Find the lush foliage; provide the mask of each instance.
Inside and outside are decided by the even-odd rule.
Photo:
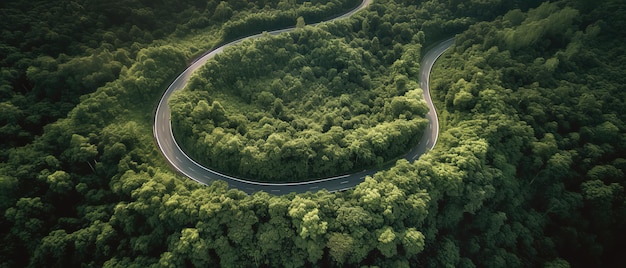
[[[404,53],[406,44],[393,29],[404,22],[425,46],[460,29],[455,48],[434,68],[435,90],[443,130],[436,148],[413,163],[398,161],[395,166],[368,179],[353,190],[337,193],[321,192],[278,196],[262,193],[247,195],[220,182],[204,187],[172,172],[156,149],[151,134],[152,109],[170,80],[196,55],[223,40],[222,25],[242,18],[255,7],[228,0],[231,15],[212,17],[220,3],[203,1],[116,1],[61,1],[9,2],[1,4],[2,23],[0,127],[3,139],[0,157],[0,205],[1,265],[6,267],[75,266],[353,266],[510,267],[625,266],[620,254],[626,240],[624,194],[626,165],[624,73],[625,4],[621,0],[589,1],[564,1],[542,4],[530,1],[377,1],[362,14],[316,32],[330,32],[328,41],[346,45],[344,51],[365,51],[367,45],[340,39],[340,32],[364,34],[363,28],[388,30],[379,41],[383,48],[398,46]],[[373,54],[383,68],[390,68],[400,54],[388,61]],[[266,113],[251,100],[244,108]],[[141,31],[135,37],[126,35],[134,26]],[[269,81],[253,78],[259,85]],[[418,78],[407,77],[409,85]],[[311,52],[298,51],[304,58]]]
[[[211,61],[191,80],[187,90],[181,92],[170,101],[175,133],[183,148],[193,157],[208,166],[228,173],[241,175],[254,180],[299,180],[332,175],[379,165],[403,153],[418,141],[427,122],[423,117],[428,111],[417,83],[408,77],[418,77],[420,44],[415,43],[424,33],[417,33],[405,22],[396,22],[397,27],[386,29],[380,25],[367,25],[373,14],[352,23],[359,31],[347,29],[352,25],[339,26],[333,25],[302,29],[275,37],[269,36],[228,49]],[[395,36],[393,41],[382,44],[379,38],[387,38]]]
[[[493,22],[475,24],[457,38],[455,53],[446,63],[446,73],[440,72],[436,90],[446,111],[447,133],[455,136],[472,130],[488,144],[485,156],[486,163],[499,173],[491,182],[470,187],[473,192],[490,196],[480,213],[463,214],[464,227],[453,231],[450,239],[455,242],[461,253],[466,253],[475,264],[482,259],[495,266],[515,266],[527,263],[520,256],[532,256],[547,260],[559,255],[550,265],[558,266],[568,262],[578,267],[609,266],[621,262],[617,252],[624,247],[626,216],[625,192],[626,130],[624,79],[623,50],[625,19],[618,14],[626,8],[620,1],[607,1],[589,12],[582,11],[586,3],[561,2],[545,3],[527,13],[514,9]],[[493,243],[505,254],[493,254],[492,248],[481,246],[481,240]],[[449,145],[451,136],[442,138],[444,143]]]

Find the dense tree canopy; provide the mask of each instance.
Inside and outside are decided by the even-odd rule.
[[[372,136],[368,142],[394,134],[393,123],[425,113],[416,96],[420,53],[437,40],[458,33],[454,47],[434,66],[432,94],[440,114],[441,132],[436,148],[412,163],[401,159],[349,191],[334,193],[323,191],[277,196],[262,192],[248,195],[220,181],[204,187],[173,172],[156,149],[151,133],[152,109],[169,83],[194,57],[232,37],[227,30],[267,20],[278,24],[287,13],[292,26],[302,17],[306,25],[313,15],[325,18],[349,9],[349,1],[93,1],[9,1],[0,4],[2,21],[0,47],[0,212],[0,266],[14,267],[141,266],[230,266],[529,267],[623,267],[626,215],[624,173],[626,169],[624,51],[626,22],[624,1],[481,1],[377,1],[355,17],[313,29],[305,26],[292,34],[265,38],[230,50],[207,66],[191,85],[189,94],[177,96],[176,107],[185,110],[195,125],[177,126],[180,131],[203,132],[205,141],[219,143],[221,157],[244,154],[237,167],[282,143],[280,153],[299,156],[317,146],[355,166],[369,158],[365,145],[355,138],[346,151],[325,145],[345,142],[350,135]],[[255,68],[236,69],[232,63],[245,58],[249,66],[267,66],[254,60],[267,57],[283,62],[269,72],[255,72]],[[308,122],[307,108],[295,105],[301,96],[330,114]],[[320,135],[313,141],[304,135],[287,141],[288,128]],[[370,124],[366,132],[350,134],[357,124]],[[245,142],[245,135],[264,141],[255,147]],[[231,72],[217,78],[209,73],[219,70]],[[311,161],[322,170],[338,169]],[[366,109],[378,109],[376,114],[358,114]],[[318,99],[304,94],[320,92]],[[298,66],[287,71],[278,67]]]
[[[303,28],[277,37],[266,36],[228,49],[209,62],[190,82],[187,90],[177,93],[171,101],[175,134],[184,149],[199,162],[222,171],[255,180],[283,181],[328,176],[378,165],[403,153],[418,141],[427,122],[423,117],[428,111],[417,83],[409,78],[417,75],[420,45],[412,42],[412,38],[392,42],[387,46],[379,44],[372,46],[381,35],[375,36],[363,31],[350,33],[343,27],[329,27]],[[408,37],[413,35],[412,29],[404,25],[406,32]],[[331,34],[330,30],[341,33],[341,37]]]
[[[550,262],[554,265],[570,262],[574,266],[595,266],[621,262],[615,254],[617,248],[621,248],[626,234],[620,226],[625,223],[624,182],[624,115],[620,112],[624,107],[622,66],[619,62],[622,38],[615,38],[624,22],[613,10],[623,9],[624,5],[615,1],[609,1],[585,14],[578,10],[585,3],[563,2],[545,3],[527,12],[512,10],[493,22],[474,25],[457,38],[455,53],[446,64],[452,68],[462,70],[439,78],[435,91],[446,110],[446,121],[481,126],[489,144],[487,163],[501,170],[506,179],[502,181],[506,187],[496,187],[509,200],[519,200],[515,204],[530,208],[531,212],[519,213],[519,207],[502,207],[489,213],[506,216],[516,214],[516,219],[509,219],[510,231],[531,223],[534,228],[541,228],[542,236],[527,241],[541,246],[531,252],[549,259],[553,253],[561,258]],[[460,247],[469,250],[477,246],[470,240],[457,240]],[[479,223],[488,215],[475,215],[472,222]],[[521,194],[510,192],[512,185],[514,189],[524,189]],[[496,133],[488,130],[493,127],[497,128]],[[510,246],[520,247],[519,242]],[[611,25],[604,23],[610,19]]]

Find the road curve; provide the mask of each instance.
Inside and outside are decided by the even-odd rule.
[[[175,140],[173,134],[168,100],[174,91],[185,88],[193,72],[202,66],[210,59],[225,49],[246,39],[259,37],[263,34],[258,34],[234,41],[214,49],[197,60],[178,76],[165,91],[157,107],[153,129],[154,137],[161,152],[167,160],[177,171],[198,182],[207,185],[216,180],[222,180],[227,182],[231,188],[236,188],[249,194],[260,191],[279,195],[294,192],[300,193],[310,191],[317,191],[323,189],[330,191],[340,191],[352,188],[364,181],[365,177],[372,175],[378,171],[377,169],[367,170],[355,173],[303,182],[285,183],[268,183],[251,181],[246,179],[229,176],[202,166],[190,158],[180,147]],[[439,131],[437,115],[429,93],[429,80],[430,71],[437,58],[453,44],[454,39],[448,39],[434,47],[423,57],[420,76],[421,86],[424,92],[424,98],[430,110],[426,116],[429,121],[428,127],[417,146],[404,156],[410,163],[435,146]],[[359,6],[347,13],[332,20],[345,18],[368,6],[372,0],[364,0]],[[277,34],[295,29],[289,28],[270,32],[267,34]]]

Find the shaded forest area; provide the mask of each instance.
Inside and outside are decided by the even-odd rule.
[[[591,1],[437,1],[379,1],[354,17],[319,29],[302,29],[302,33],[319,33],[348,52],[371,50],[360,38],[372,40],[378,28],[390,31],[380,40],[382,59],[370,51],[384,70],[390,68],[412,46],[426,47],[437,40],[458,33],[455,45],[435,67],[433,92],[443,129],[436,148],[412,164],[402,160],[349,191],[335,193],[321,192],[275,196],[261,192],[249,196],[220,182],[204,187],[172,172],[151,140],[152,110],[169,82],[196,56],[229,38],[227,29],[265,13],[270,19],[294,9],[328,10],[320,19],[349,9],[347,2],[290,2],[125,1],[111,4],[100,1],[8,2],[0,4],[3,25],[0,48],[1,78],[0,211],[1,267],[84,266],[323,266],[442,267],[554,267],[625,266],[620,254],[625,242],[626,207],[624,197],[626,163],[624,103],[624,37],[626,4],[617,0]],[[403,36],[392,31],[406,27],[418,42],[397,40]],[[255,104],[262,92],[249,94],[249,109],[268,114]],[[386,62],[385,55],[397,45],[399,53]],[[341,95],[328,94],[328,103],[341,102]],[[306,59],[316,49],[297,51]],[[418,77],[407,76],[407,85],[417,83]],[[283,109],[297,109],[283,99]],[[312,67],[313,81],[321,79]],[[290,75],[306,81],[306,74]],[[293,14],[293,24],[302,15]],[[371,29],[362,30],[366,20]]]
[[[601,5],[588,10],[582,5],[560,1],[552,4],[545,3],[527,13],[514,9],[495,21],[473,25],[457,38],[454,54],[447,58],[439,73],[434,91],[440,101],[440,107],[444,107],[448,131],[442,142],[448,144],[447,139],[458,139],[471,133],[485,139],[489,146],[485,156],[486,163],[500,171],[505,178],[502,185],[494,188],[495,194],[512,189],[521,189],[498,202],[492,202],[483,213],[498,217],[506,216],[506,220],[514,224],[520,221],[535,225],[544,237],[533,239],[536,253],[557,254],[576,267],[605,266],[620,266],[625,263],[619,256],[621,250],[626,247],[626,233],[623,227],[626,222],[626,206],[624,193],[626,164],[626,117],[623,112],[626,108],[624,52],[625,3],[617,1],[603,1]],[[463,219],[470,228],[453,232],[455,236],[470,237],[475,225],[483,219],[483,215],[464,215]],[[475,238],[459,242],[460,250],[473,254],[493,254],[475,247]],[[562,265],[562,259],[553,265]]]

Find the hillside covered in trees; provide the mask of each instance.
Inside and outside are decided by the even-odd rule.
[[[0,267],[254,266],[505,267],[617,267],[626,265],[620,254],[626,246],[626,205],[624,195],[626,165],[625,80],[626,3],[618,0],[590,1],[563,0],[555,1],[404,1],[380,0],[348,19],[240,45],[207,65],[191,84],[188,95],[180,94],[171,103],[178,108],[177,135],[192,147],[196,136],[208,141],[224,134],[256,141],[233,143],[240,154],[257,143],[259,152],[248,152],[257,158],[268,142],[283,150],[290,141],[279,142],[294,128],[320,138],[297,137],[299,145],[320,155],[325,150],[341,153],[341,143],[352,135],[366,140],[367,134],[356,131],[360,125],[379,135],[393,135],[393,125],[410,121],[414,135],[419,135],[419,121],[425,111],[414,96],[420,94],[417,59],[436,41],[456,34],[456,45],[434,66],[432,94],[440,115],[442,129],[437,146],[412,164],[402,159],[351,190],[334,193],[324,191],[276,196],[261,191],[250,196],[219,181],[204,187],[172,171],[158,151],[152,137],[153,110],[166,86],[196,57],[219,44],[263,30],[295,25],[300,16],[307,24],[345,12],[356,5],[356,1],[115,1],[9,1],[0,5],[2,38],[0,42],[0,212]],[[343,158],[328,158],[336,166],[312,165],[303,177],[379,163],[380,159],[355,159],[346,152]],[[260,177],[272,177],[273,167],[263,172],[240,170],[248,164],[225,161],[213,165]],[[265,62],[250,62],[242,69],[234,69],[245,58],[276,61],[276,66],[257,71]],[[325,113],[307,113],[307,100]],[[336,142],[338,147],[323,148]]]
[[[370,23],[371,18],[366,17],[360,25],[353,25],[352,31],[331,26],[306,27],[291,33],[278,36],[265,36],[259,40],[247,41],[216,56],[191,80],[187,90],[179,92],[170,101],[175,134],[184,150],[201,163],[218,170],[258,180],[285,181],[317,178],[378,166],[408,151],[420,138],[428,122],[424,117],[428,111],[417,82],[408,77],[419,77],[420,43],[424,37],[424,32],[417,33],[405,22],[394,22],[394,27],[379,27]],[[387,38],[382,43],[378,37]]]

